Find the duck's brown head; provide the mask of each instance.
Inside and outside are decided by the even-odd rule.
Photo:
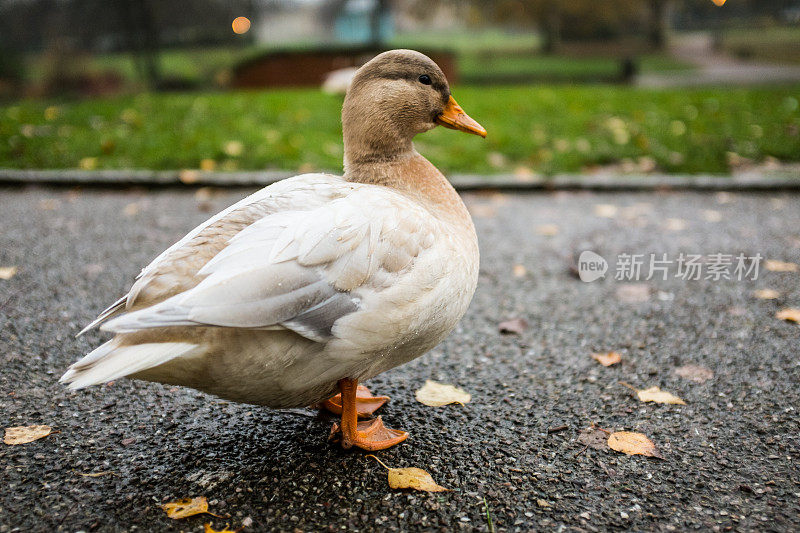
[[[486,137],[486,130],[466,114],[451,96],[448,82],[438,65],[425,55],[412,50],[391,50],[378,55],[359,69],[348,90],[343,107],[342,117],[346,159],[363,161],[392,159],[411,149],[411,139],[416,135],[440,125]]]

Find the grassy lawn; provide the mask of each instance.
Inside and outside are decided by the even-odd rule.
[[[734,54],[746,59],[766,61],[781,63],[800,63],[800,27],[773,27],[769,28],[730,29],[723,32],[723,44],[724,48]]]
[[[784,161],[800,161],[800,111],[797,98],[800,88],[649,90],[599,85],[595,86],[455,87],[454,94],[463,107],[490,132],[486,140],[441,128],[417,137],[417,148],[447,173],[539,172],[544,173],[573,172],[587,167],[629,160],[670,172],[726,172],[739,156],[759,161],[769,156]],[[281,91],[192,94],[152,94],[79,102],[21,102],[0,109],[0,167],[27,168],[139,168],[162,169],[197,168],[237,169],[340,170],[342,153],[339,115],[342,98],[311,90],[285,90]]]

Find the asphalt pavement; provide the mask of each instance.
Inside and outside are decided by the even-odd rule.
[[[80,328],[127,289],[141,267],[199,222],[251,191],[26,188],[0,188],[0,267],[18,266],[16,275],[0,282],[0,421],[4,427],[48,423],[55,431],[46,438],[18,446],[0,445],[0,531],[203,531],[203,523],[251,531],[532,531],[796,531],[800,529],[800,325],[774,318],[779,309],[800,306],[800,272],[772,272],[761,267],[756,279],[704,279],[715,253],[800,263],[800,196],[787,193],[748,194],[677,192],[608,193],[564,192],[528,194],[466,193],[481,242],[482,264],[478,290],[466,317],[450,337],[426,356],[370,380],[372,391],[393,397],[381,411],[387,425],[411,432],[404,444],[376,454],[390,467],[422,467],[451,492],[430,493],[390,490],[385,469],[361,451],[345,451],[326,441],[334,418],[301,409],[284,412],[224,402],[196,391],[127,380],[72,393],[56,381],[68,365],[105,339],[99,331],[74,339]],[[597,448],[579,442],[580,432],[593,424],[608,431],[626,430],[644,433],[659,447],[663,459],[624,455],[598,443]],[[458,385],[473,394],[470,404],[432,408],[416,402],[413,394],[428,379]],[[668,279],[615,280],[622,258],[642,254],[645,278],[650,254],[669,261]],[[159,506],[166,501],[204,495],[219,518],[206,515],[171,521]],[[576,277],[576,258],[589,249],[610,263],[605,277],[587,284]],[[641,390],[656,385],[686,400],[686,405],[643,404],[621,381]],[[702,256],[703,280],[680,277],[679,254]],[[591,352],[620,351],[623,362],[604,368],[590,357]],[[498,322],[523,317],[528,327],[520,334],[500,334]],[[703,367],[707,380],[699,383],[676,373],[688,364]],[[776,300],[754,298],[756,288],[779,291]]]

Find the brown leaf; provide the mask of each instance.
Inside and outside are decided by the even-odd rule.
[[[204,533],[235,533],[235,531],[228,529],[229,525],[230,524],[226,524],[223,530],[214,530],[211,523],[207,523],[205,524],[204,525]]]
[[[647,389],[637,390],[637,395],[640,401],[645,402],[652,402],[662,404],[673,404],[686,405],[686,402],[680,398],[666,391],[661,390],[658,386],[654,386]]]
[[[663,458],[653,442],[645,435],[637,432],[619,431],[611,434],[608,438],[607,443],[610,448],[616,451],[624,453],[628,455],[642,455],[664,459]]]
[[[389,486],[393,489],[411,489],[428,492],[441,492],[450,490],[437,484],[428,472],[422,469],[413,467],[403,468],[390,468],[374,455],[368,455],[374,458],[384,467],[388,469],[388,480]]]
[[[455,403],[464,404],[469,403],[471,399],[471,395],[465,391],[452,385],[439,383],[431,380],[426,380],[424,386],[416,391],[416,399],[421,403],[428,406],[437,407]]]
[[[52,427],[45,425],[33,425],[29,426],[10,427],[6,428],[5,427],[4,444],[9,445],[17,445],[29,443],[52,434]]]
[[[126,205],[123,210],[123,213],[125,216],[132,217],[139,213],[140,207],[138,203],[133,202]]]
[[[714,377],[714,372],[705,367],[697,365],[689,364],[675,369],[674,373],[679,377],[693,381],[697,383],[703,383]]]
[[[583,428],[579,434],[577,439],[579,443],[596,450],[605,449],[607,442],[607,433],[596,427]]]
[[[620,363],[622,359],[621,353],[614,351],[599,353],[592,353],[590,356],[602,365],[606,367],[616,364]]]
[[[201,496],[193,498],[179,500],[161,505],[168,517],[174,519],[180,519],[204,513],[216,516],[208,511],[208,502],[206,497]]]
[[[766,288],[764,289],[760,289],[753,292],[753,297],[760,299],[775,299],[780,297],[780,293],[775,290]]]
[[[781,310],[776,313],[775,317],[781,320],[791,321],[796,323],[800,323],[800,309],[796,308],[787,308]]]
[[[524,319],[520,318],[516,318],[501,322],[498,326],[499,332],[503,334],[521,334],[527,329],[528,325]]]
[[[537,234],[544,236],[556,236],[559,232],[559,227],[554,224],[544,224],[536,227],[535,230]]]
[[[766,270],[774,272],[797,272],[800,268],[796,263],[780,261],[781,260],[766,260],[764,265],[765,265]]]
[[[9,280],[15,276],[18,271],[18,267],[14,266],[8,267],[0,267],[0,279],[5,280]]]

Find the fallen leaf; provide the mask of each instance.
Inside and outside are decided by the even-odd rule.
[[[450,490],[437,484],[428,472],[422,469],[413,467],[401,468],[392,468],[387,466],[379,459],[375,456],[370,454],[369,456],[377,460],[382,466],[388,470],[388,480],[389,486],[393,489],[404,489],[408,488],[421,491],[430,492],[441,492]]]
[[[610,204],[596,204],[594,207],[594,212],[595,216],[606,218],[614,218],[617,214],[618,210],[617,206]]]
[[[98,161],[96,157],[84,157],[79,162],[79,167],[83,170],[92,170],[96,168]]]
[[[78,471],[78,475],[85,477],[89,477],[93,478],[100,477],[107,475],[115,475],[113,471],[100,471],[102,472],[90,473],[79,473]]]
[[[642,455],[664,459],[663,458],[653,442],[646,435],[636,432],[621,431],[610,434],[606,442],[610,448],[616,451],[629,455]]]
[[[796,263],[780,261],[781,260],[766,260],[764,264],[766,270],[774,272],[797,272],[800,268]]]
[[[689,364],[675,369],[674,373],[679,377],[693,381],[697,383],[703,383],[714,377],[713,371],[705,367],[697,365]]]
[[[224,151],[227,155],[232,157],[236,157],[240,156],[243,152],[244,146],[242,142],[236,140],[232,140],[227,142],[224,146]]]
[[[192,184],[198,181],[199,175],[198,171],[193,169],[184,169],[179,172],[178,178],[181,182],[185,184]]]
[[[771,289],[764,289],[758,289],[753,292],[754,297],[761,299],[775,299],[781,296],[778,291]]]
[[[503,334],[522,334],[528,326],[527,322],[523,319],[519,318],[516,318],[501,322],[498,326],[499,332]]]
[[[657,385],[649,388],[641,390],[637,390],[637,395],[640,401],[645,402],[652,402],[662,404],[671,404],[686,405],[686,402],[680,398],[666,391],[661,390]]]
[[[607,367],[621,362],[622,357],[620,353],[615,351],[609,351],[611,352],[597,353],[592,353],[591,357],[604,366]]]
[[[29,443],[52,434],[52,427],[45,425],[32,425],[30,426],[9,427],[5,428],[4,444],[9,445],[17,445]]]
[[[578,435],[578,442],[593,449],[604,449],[607,445],[607,433],[598,428],[593,426],[593,427],[584,428]]]
[[[686,220],[675,218],[669,218],[665,220],[664,228],[670,231],[682,231],[684,230],[689,226]]]
[[[178,500],[173,502],[169,502],[161,506],[167,514],[168,517],[174,519],[180,519],[203,513],[218,517],[218,515],[208,512],[208,502],[206,497],[201,496],[193,498]]]
[[[235,531],[228,529],[229,524],[226,524],[223,530],[214,530],[211,523],[207,523],[205,524],[204,525],[204,533],[235,533]]]
[[[139,203],[133,202],[126,205],[123,210],[123,215],[130,217],[135,216],[139,211]]]
[[[800,323],[800,309],[796,308],[787,308],[777,312],[775,317],[781,320],[791,321],[796,323]]]
[[[526,268],[523,265],[519,264],[514,264],[512,270],[514,277],[518,278],[522,278],[526,276],[527,272]]]
[[[556,236],[559,232],[559,227],[554,224],[544,224],[536,227],[535,230],[537,234],[544,236]]]
[[[538,507],[543,508],[550,508],[553,506],[545,500],[541,499],[536,500]]]
[[[464,404],[469,403],[471,399],[471,395],[465,391],[452,385],[439,383],[431,380],[426,380],[425,385],[416,392],[416,399],[421,403],[428,406],[437,407],[455,403]]]
[[[14,266],[8,267],[0,267],[0,279],[7,280],[11,279],[16,275],[18,271],[18,267]]]

